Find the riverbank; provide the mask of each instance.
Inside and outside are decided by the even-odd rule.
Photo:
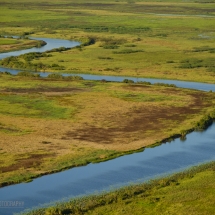
[[[187,170],[162,178],[154,179],[146,183],[124,187],[120,189],[95,195],[85,196],[80,198],[76,198],[64,203],[59,203],[55,206],[48,208],[34,210],[24,214],[29,215],[58,214],[102,214],[106,215],[119,214],[126,215],[132,214],[136,215],[147,214],[163,214],[167,213],[174,214],[204,214],[209,215],[213,213],[214,209],[214,192],[215,188],[214,184],[215,176],[214,169],[215,171],[215,162],[211,162],[203,165],[193,167]]]
[[[29,49],[35,47],[37,47],[38,48],[43,46],[46,45],[46,42],[39,40],[35,40],[25,39],[9,37],[10,38],[6,37],[2,36],[1,38],[0,36],[0,53],[5,53],[15,51]]]
[[[38,71],[52,71],[52,64],[55,72],[62,72],[62,69],[70,73],[77,73],[140,77],[145,77],[191,81],[210,83],[214,83],[214,54],[215,48],[214,43],[215,37],[213,28],[215,16],[213,10],[214,5],[212,3],[204,4],[200,2],[182,2],[179,4],[173,1],[169,2],[151,2],[151,5],[147,2],[138,1],[133,4],[126,2],[112,2],[106,0],[98,4],[93,1],[90,5],[84,0],[80,3],[67,1],[63,3],[57,2],[54,3],[48,2],[45,9],[42,1],[32,2],[28,2],[29,7],[27,11],[20,0],[19,1],[2,5],[2,18],[0,24],[1,27],[0,34],[9,35],[20,35],[25,34],[36,37],[57,38],[79,41],[88,45],[60,52],[53,52],[51,57],[43,57],[26,60],[18,57],[17,62],[10,62],[14,68],[29,68],[31,64],[43,63],[43,68],[38,68]],[[4,18],[10,14],[9,19]],[[57,19],[60,24],[55,23]],[[47,6],[50,13],[47,13]]]
[[[1,186],[28,181],[40,176],[57,172],[70,168],[97,162],[101,162],[121,156],[143,150],[145,147],[157,145],[163,142],[167,142],[177,137],[185,138],[186,134],[198,128],[203,130],[211,123],[214,116],[214,93],[183,89],[163,85],[150,85],[146,83],[115,83],[111,82],[78,80],[67,78],[63,79],[16,76],[1,74],[1,83],[0,96],[1,110],[0,133],[1,139],[0,144],[2,160],[0,168],[1,172],[0,180]]]

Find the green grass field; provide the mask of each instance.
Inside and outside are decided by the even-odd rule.
[[[70,39],[80,41],[85,41],[89,38],[94,38],[94,44],[76,49],[69,50],[64,52],[54,52],[51,57],[42,57],[37,60],[31,60],[30,63],[35,64],[42,61],[45,66],[37,70],[53,71],[73,73],[84,73],[127,76],[145,77],[186,80],[215,83],[215,66],[213,61],[215,49],[214,41],[215,39],[214,25],[215,19],[214,2],[194,1],[185,2],[181,1],[155,1],[151,2],[141,1],[108,1],[110,0],[88,2],[84,1],[60,1],[32,2],[21,0],[12,3],[8,1],[0,2],[2,9],[0,27],[0,34],[21,35],[24,33],[34,36]],[[29,63],[19,59],[23,64],[14,64],[13,67],[18,67],[26,69],[30,69]],[[58,68],[53,68],[52,64],[59,64]]]
[[[127,83],[114,83],[102,81],[87,81],[58,78],[47,78],[16,76],[0,74],[0,186],[23,182],[42,175],[60,171],[64,169],[88,164],[90,162],[99,162],[139,150],[154,144],[160,144],[160,141],[178,134],[184,136],[188,130],[201,129],[207,125],[209,114],[211,120],[214,116],[214,93],[183,89],[172,87]],[[53,51],[48,54],[28,55],[0,60],[0,66],[40,71],[53,71],[57,73],[82,73],[124,76],[144,77],[215,83],[215,65],[214,61],[215,45],[215,0],[193,0],[189,1],[175,0],[150,1],[136,0],[80,0],[44,1],[18,0],[14,1],[0,0],[0,35],[11,35],[57,38],[79,41],[83,44],[73,49],[62,51]],[[105,200],[98,196],[99,202],[107,202],[103,205],[89,198],[88,204],[90,209],[86,209],[85,214],[212,214],[214,210],[214,164],[203,171],[192,172],[192,178],[189,173],[173,179],[163,179],[151,185],[145,190],[145,185],[141,185],[136,188],[125,188],[107,195]],[[36,41],[0,38],[0,53],[41,45]],[[42,214],[61,214],[60,209],[70,211],[73,205],[69,203],[54,209],[42,210]],[[137,195],[133,193],[133,189],[137,191],[144,190]],[[78,208],[77,214],[82,214]],[[41,214],[37,211],[31,214]]]
[[[128,83],[115,83],[100,81],[74,80],[70,78],[45,78],[25,76],[20,75],[15,76],[0,74],[0,156],[0,182],[2,186],[11,183],[18,183],[40,175],[59,171],[63,169],[111,159],[151,145],[157,143],[166,138],[172,137],[176,134],[184,135],[187,130],[203,128],[207,125],[208,118],[204,116],[209,115],[214,119],[214,93],[183,89],[174,87]]]
[[[24,38],[23,35],[16,39],[14,38],[6,38],[3,34],[0,38],[0,53],[8,52],[13,51],[26,49],[34,47],[36,47],[44,45],[43,42],[44,41],[39,41],[31,40],[27,38]]]
[[[12,39],[8,39],[0,38],[0,45],[9,45],[18,43],[17,40]]]

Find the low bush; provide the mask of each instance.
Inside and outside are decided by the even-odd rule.
[[[159,86],[170,87],[176,87],[176,85],[174,84],[160,83],[154,83],[155,86]]]
[[[143,81],[138,81],[137,84],[150,85],[151,85],[151,82]]]
[[[48,75],[47,78],[58,79],[63,79],[63,76],[60,74],[54,73],[52,73]]]
[[[125,79],[124,78],[123,83],[134,83],[134,81],[133,80]]]
[[[67,80],[83,80],[83,77],[79,76],[65,76],[64,79]]]
[[[208,127],[213,123],[213,118],[209,115],[207,115],[203,117],[200,121],[196,123],[195,128],[195,130],[204,130]]]
[[[18,76],[31,77],[40,77],[40,74],[28,72],[26,71],[20,71],[22,72],[18,72],[17,75]]]
[[[139,50],[127,49],[122,49],[124,50],[117,51],[113,51],[113,54],[128,54],[140,52],[145,52],[143,50]]]

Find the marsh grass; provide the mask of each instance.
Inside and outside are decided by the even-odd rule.
[[[29,96],[6,95],[5,96],[1,95],[0,95],[1,114],[8,115],[15,117],[20,116],[30,117],[55,118],[66,118],[70,117],[75,110],[76,109],[71,107],[69,108],[65,108],[56,104],[54,101],[48,100],[45,99],[41,97]]]
[[[177,135],[186,136],[187,131],[194,129],[197,124],[201,127],[208,124],[209,120],[200,121],[205,116],[209,115],[214,119],[214,98],[213,93],[208,93],[178,89],[168,86],[152,86],[148,84],[134,85],[127,83],[114,83],[87,81],[79,81],[78,77],[70,77],[62,79],[61,75],[56,74],[46,79],[30,76],[25,72],[18,76],[0,75],[0,114],[1,118],[0,133],[0,145],[2,162],[0,168],[4,170],[0,176],[0,184],[5,185],[25,181],[38,176],[59,171],[67,168],[110,159],[145,147]],[[13,35],[58,38],[74,40],[82,42],[79,47],[71,49],[62,48],[53,50],[49,53],[23,55],[16,58],[1,60],[2,65],[15,68],[32,69],[38,71],[54,71],[61,74],[62,70],[71,73],[84,73],[188,80],[214,83],[214,65],[212,60],[214,56],[214,2],[203,4],[203,1],[181,2],[170,0],[164,2],[150,1],[114,1],[109,0],[89,2],[85,0],[63,1],[39,1],[19,0],[1,2],[0,29],[0,35]],[[137,203],[141,208],[148,207],[152,210],[159,197],[154,197],[146,202]],[[24,166],[26,160],[16,161],[20,158],[33,159],[31,154],[48,153],[45,157],[36,157],[30,165]],[[124,193],[122,199],[127,199]],[[189,69],[185,64],[190,64]],[[11,43],[10,37],[7,43]]]
[[[190,129],[194,129],[198,122],[202,125],[208,125],[208,120],[201,120],[205,114],[214,119],[214,93],[201,92],[160,85],[151,85],[147,83],[116,83],[101,81],[89,81],[81,80],[77,77],[63,78],[54,77],[50,78],[42,78],[27,76],[17,76],[1,74],[0,79],[1,90],[0,95],[1,114],[0,135],[0,145],[1,151],[4,155],[4,161],[0,166],[3,171],[0,178],[0,183],[4,185],[15,183],[42,175],[60,171],[69,168],[107,160],[140,150],[147,146],[157,143],[170,137],[174,138],[174,134],[182,135]],[[32,157],[31,156],[42,152],[43,157]],[[26,160],[18,160],[24,156],[27,156]],[[19,169],[20,164],[24,169]],[[14,143],[16,148],[12,147]]]
[[[149,2],[137,1],[131,4],[126,1],[120,1],[112,2],[108,0],[100,2],[95,1],[88,4],[85,0],[71,2],[67,1],[61,2],[54,1],[45,3],[24,1],[21,5],[19,1],[6,4],[2,4],[1,22],[0,23],[1,29],[0,34],[21,35],[25,32],[29,32],[32,36],[70,39],[82,42],[82,46],[61,52],[53,52],[51,57],[41,57],[40,60],[45,66],[41,67],[38,65],[37,70],[41,70],[61,72],[63,70],[72,73],[86,73],[97,74],[160,78],[199,81],[214,83],[214,66],[212,61],[215,48],[213,44],[215,38],[213,30],[214,22],[214,18],[213,3],[204,4],[200,1],[181,2],[175,1],[155,2],[157,1]],[[192,59],[193,55],[202,62],[201,64],[189,62],[185,64],[180,62]],[[24,68],[27,65],[15,64],[14,67]],[[29,62],[36,65],[39,60],[33,59]],[[30,18],[25,18],[31,14]],[[51,67],[56,64],[59,66]],[[111,63],[107,60],[111,59]],[[117,70],[114,68],[121,68]]]
[[[8,38],[4,36],[0,36],[0,53],[14,51],[19,50],[26,49],[34,47],[37,47],[45,45],[45,42],[41,41],[30,40],[25,38],[21,38],[21,37],[17,39],[13,38],[14,37],[10,38],[10,37]]]
[[[214,192],[214,171],[215,163],[213,162],[203,165],[194,167],[179,173],[173,174],[164,178],[158,178],[142,184],[132,185],[124,187],[120,189],[95,195],[85,196],[72,199],[68,202],[62,203],[57,203],[54,207],[38,209],[24,214],[33,215],[40,215],[44,214],[48,215],[61,214],[136,214],[162,214],[171,212],[173,214],[177,214],[179,213],[186,214],[188,210],[190,214],[210,214],[214,209],[214,205],[212,204]]]

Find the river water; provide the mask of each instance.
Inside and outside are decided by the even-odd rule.
[[[124,76],[110,76],[100,75],[80,74],[74,74],[83,77],[86,80],[100,80],[104,79],[107,81],[121,82],[125,79],[129,79],[134,81],[135,82],[140,81],[144,81],[151,82],[152,84],[156,83],[160,83],[175,84],[177,87],[184,88],[196,89],[206,91],[210,91],[210,90],[215,92],[215,84],[208,84],[204,83],[192,82],[173,80],[158,79],[150,78],[140,78]],[[16,56],[27,53],[32,52],[42,52],[50,50],[55,48],[64,47],[71,48],[80,45],[80,43],[79,42],[64,40],[59,39],[39,38],[30,38],[33,39],[37,39],[45,41],[48,44],[44,46],[39,48],[34,48],[23,50],[6,53],[0,53],[0,59],[11,56]],[[12,69],[1,67],[0,68],[0,72],[4,72],[7,71],[15,75],[22,70],[18,69]],[[42,78],[43,77],[47,77],[50,73],[46,72],[37,72],[37,74],[40,74]],[[66,76],[73,75],[73,74],[69,73],[63,73],[62,75]]]
[[[64,47],[71,48],[80,45],[80,43],[75,41],[63,40],[59,39],[43,38],[36,38],[32,37],[29,39],[38,40],[42,40],[46,42],[47,44],[44,46],[37,48],[35,47],[28,49],[16,51],[4,53],[0,53],[0,59],[1,59],[12,56],[18,56],[22,54],[33,52],[44,52],[55,48]]]
[[[142,152],[124,156],[108,161],[96,164],[90,164],[86,166],[74,168],[69,170],[35,179],[33,182],[27,183],[23,183],[6,187],[0,189],[0,215],[8,215],[38,206],[45,206],[51,202],[68,200],[69,198],[81,195],[90,194],[119,187],[133,183],[143,182],[148,180],[175,172],[183,170],[189,167],[210,161],[215,160],[215,123],[205,131],[201,132],[193,132],[187,135],[187,139],[184,141],[177,139],[171,142],[163,144],[154,148],[147,148]],[[202,90],[215,90],[215,86],[201,83],[183,82],[179,82],[185,84],[184,88],[192,88]],[[124,77],[115,77],[115,82],[120,80],[117,78],[126,78]],[[90,80],[93,76],[87,75]],[[101,77],[105,79],[110,76]],[[162,81],[157,79],[157,83]],[[171,83],[168,81],[164,83]],[[177,83],[177,81],[172,83]]]

